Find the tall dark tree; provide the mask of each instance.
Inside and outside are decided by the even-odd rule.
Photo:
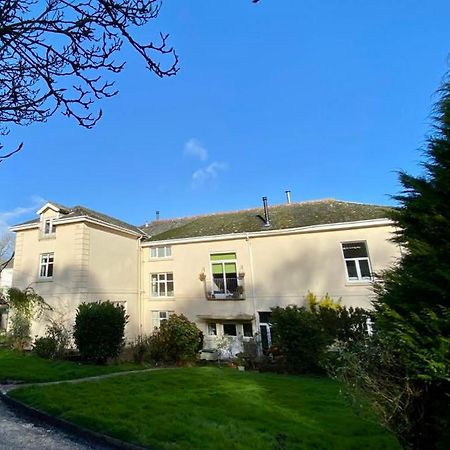
[[[148,69],[159,77],[176,75],[178,60],[176,53],[167,43],[167,35],[160,34],[157,41],[143,43],[137,38],[138,28],[143,27],[158,16],[161,4],[159,0],[3,0],[0,3],[0,135],[6,135],[10,124],[26,125],[35,122],[44,122],[57,111],[75,119],[78,124],[87,128],[94,126],[101,116],[101,109],[93,110],[95,101],[118,94],[113,82],[104,77],[109,73],[117,74],[123,70],[125,62],[117,60],[124,42],[142,57]],[[16,148],[5,150],[0,145],[0,162],[21,149],[21,144]]]
[[[419,449],[450,448],[450,77],[439,92],[440,97],[434,112],[434,128],[425,148],[424,175],[415,177],[401,172],[400,177],[403,188],[402,193],[394,197],[401,206],[391,213],[397,230],[394,240],[402,247],[402,257],[397,265],[383,274],[376,288],[376,336],[370,338],[354,351],[344,355],[341,376],[348,384],[364,392],[381,415],[386,426],[396,433],[406,447]]]

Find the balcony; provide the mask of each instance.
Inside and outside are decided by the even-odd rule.
[[[244,283],[243,279],[237,278],[227,278],[214,278],[213,280],[205,281],[205,294],[207,299],[210,300],[226,301],[229,300],[245,300],[245,294]]]

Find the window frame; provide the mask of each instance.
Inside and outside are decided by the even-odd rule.
[[[222,251],[220,252],[209,253],[209,258],[211,278],[212,288],[214,294],[216,298],[227,298],[229,290],[228,291],[226,272],[225,264],[229,264],[231,263],[235,265],[236,275],[236,285],[239,286],[241,285],[239,277],[237,253],[237,251]],[[222,264],[223,292],[216,292],[214,289],[214,274],[213,265],[216,264]],[[223,259],[213,260],[211,256],[218,255],[225,255],[228,254],[234,254],[236,258],[232,259]]]
[[[53,279],[54,273],[54,260],[55,262],[54,252],[46,252],[48,253],[44,253],[40,254],[39,261],[38,278],[42,280],[49,280]],[[51,275],[48,275],[50,266],[51,268]],[[44,258],[48,258],[48,260],[44,262]],[[42,274],[42,270],[44,267],[44,274]]]
[[[168,310],[152,310],[151,313],[151,319],[153,328],[152,331],[153,331],[160,328],[162,320],[163,321],[167,320],[171,317],[170,316],[174,314],[174,311]],[[157,318],[158,323],[157,326],[154,322],[154,314],[157,313],[158,319]],[[167,316],[165,317],[161,317],[162,312],[163,313]]]
[[[150,274],[150,298],[175,298],[174,279],[173,272],[154,272]],[[156,276],[157,278],[155,282],[157,287],[157,293],[153,290],[153,286],[154,282],[153,277]],[[172,282],[172,295],[168,295],[169,290],[168,289],[168,284]],[[161,296],[161,291],[160,287],[163,283],[165,287],[165,294]],[[169,275],[173,276],[171,280],[168,280],[167,277]],[[164,279],[158,278],[162,275],[164,275]]]
[[[150,261],[151,260],[167,259],[172,257],[172,246],[170,245],[164,245],[162,246],[154,246],[150,247],[149,252]],[[160,249],[164,249],[164,255],[159,257],[158,253],[159,248]],[[155,255],[152,255],[153,251],[155,251]]]
[[[341,254],[343,259],[345,274],[346,272],[346,281],[349,283],[369,283],[373,281],[373,274],[371,261],[368,246],[366,240],[353,240],[349,241],[341,241],[340,245],[341,249]],[[344,245],[348,244],[364,244],[367,256],[363,257],[351,258],[346,258],[344,251]],[[347,261],[354,261],[357,275],[357,278],[350,278],[349,273],[347,266]],[[363,277],[361,274],[360,261],[367,261],[368,267],[370,273],[370,277]]]
[[[56,230],[56,226],[55,228],[54,222],[57,217],[46,217],[48,218],[43,218],[41,224],[41,231],[40,233],[41,237],[51,237],[55,236]],[[47,229],[47,224],[48,226],[48,232]]]

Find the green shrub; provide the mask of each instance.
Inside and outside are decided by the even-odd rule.
[[[31,341],[31,327],[30,320],[21,313],[17,311],[13,316],[11,320],[11,327],[9,333],[11,340],[12,345],[15,349],[23,351],[24,349],[28,348]]]
[[[122,305],[117,306],[108,301],[106,302],[83,303],[78,307],[76,317],[73,336],[77,347],[83,360],[94,361],[98,363],[105,363],[108,357],[109,358],[118,356],[124,344],[124,335],[125,327],[128,318]]]
[[[361,308],[347,308],[341,306],[327,295],[318,301],[316,296],[309,292],[307,298],[308,308],[300,307],[274,308],[271,315],[273,344],[270,353],[271,360],[267,365],[277,371],[285,370],[296,373],[322,373],[334,360],[332,349],[337,350],[348,348],[367,336],[367,320],[370,316],[368,312]]]
[[[143,335],[140,335],[131,343],[129,347],[131,350],[133,361],[137,364],[141,364],[146,360],[150,359],[151,345],[151,337]]]
[[[203,344],[203,334],[194,323],[189,321],[184,315],[178,315],[174,314],[167,320],[162,322],[159,329],[149,338],[149,351],[150,357],[154,362],[175,363],[180,363],[194,360],[201,349]]]
[[[32,351],[39,357],[47,359],[51,359],[55,357],[57,350],[57,344],[56,340],[50,337],[46,336],[47,337],[41,337],[36,339],[33,345]]]
[[[46,331],[46,336],[54,341],[56,346],[54,355],[52,356],[55,358],[63,358],[66,354],[68,350],[70,344],[71,338],[71,334],[62,321],[52,320]]]
[[[284,357],[279,361],[284,365],[287,371],[297,373],[322,373],[323,371],[320,362],[326,351],[328,345],[331,344],[332,340],[320,323],[316,314],[304,308],[294,306],[283,308],[279,307],[273,308],[271,317],[273,342]]]
[[[53,359],[63,358],[67,352],[70,340],[70,333],[62,323],[57,321],[52,321],[50,325],[47,327],[45,336],[36,339],[33,345],[33,351],[42,358]]]

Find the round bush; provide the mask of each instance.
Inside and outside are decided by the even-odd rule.
[[[83,303],[78,307],[77,312],[74,329],[74,339],[81,356],[85,360],[95,361],[98,363],[105,363],[108,357],[109,358],[118,356],[124,344],[124,334],[127,318],[123,306],[117,306],[108,301],[106,302]]]
[[[51,359],[55,357],[57,350],[58,345],[56,340],[50,337],[42,337],[36,339],[33,345],[33,353],[42,358]]]

